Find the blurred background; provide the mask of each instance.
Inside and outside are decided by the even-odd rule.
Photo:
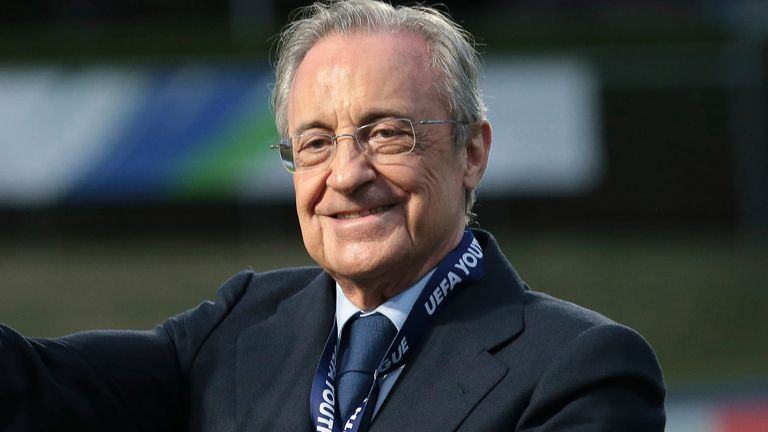
[[[495,137],[488,174],[479,191],[477,226],[493,231],[512,263],[532,287],[597,310],[640,331],[657,350],[669,388],[669,432],[768,432],[768,43],[768,1],[709,0],[513,1],[491,0],[444,0],[445,8],[476,37],[487,64],[483,84]],[[306,2],[266,0],[113,0],[31,1],[9,0],[0,13],[0,320],[30,336],[54,336],[91,328],[148,328],[215,295],[215,290],[229,275],[245,267],[260,270],[311,263],[302,246],[293,207],[291,179],[268,146],[277,139],[268,103],[276,34],[294,9]]]

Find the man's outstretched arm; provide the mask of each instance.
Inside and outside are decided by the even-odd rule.
[[[113,331],[84,332],[57,339],[26,338],[8,327],[0,326],[0,431],[38,431],[61,430],[96,431],[119,431],[182,430],[186,411],[183,381],[173,346],[168,335],[163,328],[145,332]]]

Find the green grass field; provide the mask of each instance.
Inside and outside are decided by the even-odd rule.
[[[711,233],[683,234],[523,232],[510,231],[498,234],[501,245],[524,279],[535,289],[587,306],[639,330],[655,346],[669,383],[674,386],[705,381],[723,382],[768,376],[768,242]],[[218,286],[234,272],[247,268],[258,270],[311,263],[298,239],[266,240],[163,239],[103,242],[51,241],[17,245],[0,245],[0,320],[30,336],[53,336],[90,328],[148,328],[175,314],[213,297]]]

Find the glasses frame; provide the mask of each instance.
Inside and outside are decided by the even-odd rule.
[[[410,125],[414,135],[414,143],[408,151],[397,153],[399,155],[409,154],[414,150],[416,143],[415,130],[415,126],[449,124],[469,124],[469,121],[453,120],[413,120],[406,118],[386,118],[363,125],[355,129],[353,133],[333,134],[315,134],[317,135],[327,137],[331,139],[332,145],[330,155],[327,160],[317,165],[306,168],[299,168],[299,170],[307,169],[308,170],[319,168],[325,166],[333,157],[338,146],[338,139],[344,137],[351,137],[360,151],[369,158],[374,158],[377,154],[371,152],[368,143],[362,144],[358,137],[360,131],[386,121],[407,121]],[[303,134],[294,136],[281,138],[279,143],[270,145],[270,149],[274,149],[279,150],[279,155],[283,166],[288,172],[292,174],[296,172],[292,141]]]

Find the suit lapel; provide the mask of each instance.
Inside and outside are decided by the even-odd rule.
[[[397,430],[430,430],[451,431],[456,430],[476,405],[508,372],[508,366],[496,359],[489,351],[519,334],[523,327],[522,303],[523,285],[490,236],[476,233],[486,256],[487,275],[476,285],[464,287],[439,315],[435,324],[417,350],[411,364],[407,365],[371,426],[371,432]]]
[[[298,431],[311,429],[309,418],[309,397],[312,380],[320,355],[332,326],[335,306],[333,280],[323,271],[309,285],[281,303],[273,314],[263,321],[245,329],[238,338],[237,351],[236,391],[237,395],[236,407],[238,430],[285,430]]]

